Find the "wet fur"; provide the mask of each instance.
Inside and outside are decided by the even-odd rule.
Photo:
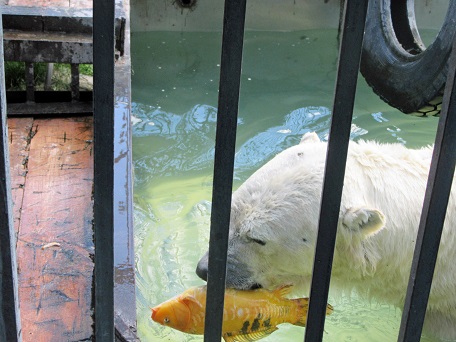
[[[402,308],[411,264],[432,152],[432,146],[416,150],[408,149],[400,144],[381,144],[370,141],[350,142],[341,207],[331,286],[348,291],[354,290],[364,297],[376,299]],[[227,283],[229,287],[248,288],[258,284],[267,288],[273,288],[284,283],[291,283],[300,288],[303,294],[308,293],[312,271],[327,143],[320,141],[314,132],[304,135],[301,143],[282,152],[251,176],[233,195],[229,245]],[[456,339],[456,290],[455,235],[453,229],[456,225],[455,210],[455,192],[453,187],[431,292],[425,326],[435,336]],[[203,277],[208,256],[200,261],[198,273]]]

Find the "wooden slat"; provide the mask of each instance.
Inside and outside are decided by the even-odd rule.
[[[17,285],[18,279],[17,274],[16,251],[16,238],[13,221],[10,170],[6,103],[3,47],[0,43],[0,290],[0,341],[21,341],[21,329]],[[3,41],[2,19],[0,15],[0,41]]]
[[[54,63],[92,63],[93,58],[92,53],[92,46],[91,35],[86,35],[58,34],[37,32],[25,33],[10,32],[6,31],[4,40],[5,52],[5,61],[37,62]]]
[[[93,111],[92,101],[88,101],[82,102],[76,101],[74,102],[55,102],[39,103],[35,102],[17,103],[10,103],[8,106],[8,116],[41,116],[45,115],[49,116],[76,115],[92,115]]]
[[[51,7],[52,8],[58,7],[67,8],[92,8],[92,1],[88,0],[51,0],[53,1],[47,0],[8,0],[8,5],[13,6],[33,6],[47,8]]]
[[[30,141],[18,239],[19,295],[21,303],[21,316],[24,341],[60,341],[89,339],[92,335],[91,289],[93,268],[92,205],[93,168],[92,155],[92,119],[88,118],[48,119],[35,119],[31,130],[33,136]],[[55,246],[44,248],[48,243],[56,243]],[[22,144],[13,140],[11,146]]]
[[[29,155],[29,145],[32,132],[33,118],[25,118],[21,119],[11,118],[8,121],[8,138],[10,146],[10,161],[11,183],[13,207],[13,216],[16,233],[18,232],[19,228],[24,190],[27,171],[27,166]]]

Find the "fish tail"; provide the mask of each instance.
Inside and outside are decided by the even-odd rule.
[[[295,325],[304,327],[306,326],[307,316],[309,305],[309,298],[298,298],[292,300],[297,304],[297,309],[298,315],[296,323],[293,324]],[[327,304],[326,313],[327,316],[333,312],[333,307],[329,304]]]
[[[297,306],[297,319],[296,323],[293,324],[295,325],[305,327],[306,325],[307,316],[309,303],[309,298],[296,298],[298,299],[293,299]]]

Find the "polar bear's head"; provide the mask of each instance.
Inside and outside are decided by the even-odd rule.
[[[241,289],[250,289],[259,287],[272,288],[285,283],[290,283],[302,288],[308,285],[311,278],[320,207],[320,201],[326,151],[326,143],[320,141],[315,133],[307,133],[302,139],[301,143],[286,150],[279,154],[256,172],[233,194],[229,238],[226,286]],[[378,210],[361,207],[353,208],[341,208],[340,226],[345,232],[345,239],[362,239],[378,231],[384,224],[384,217]],[[198,262],[197,273],[202,279],[207,279],[208,253]]]

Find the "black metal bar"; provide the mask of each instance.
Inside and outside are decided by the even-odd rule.
[[[242,56],[246,4],[246,0],[225,0],[224,21],[222,42],[221,63],[215,149],[214,174],[212,198],[212,208],[208,268],[208,281],[204,341],[220,341],[222,324],[225,286],[227,252],[233,178],[235,145]]]
[[[98,0],[93,2],[93,12],[94,16],[93,25],[94,69],[94,202],[95,267],[94,275],[95,301],[94,313],[95,317],[95,341],[114,341],[114,253],[113,249],[114,235],[113,223],[114,211],[114,178],[113,174],[114,158],[114,19],[115,15],[114,6],[114,0]]]
[[[46,68],[46,72],[44,90],[47,91],[52,91],[52,80],[54,69],[54,63],[48,63]]]
[[[71,87],[72,101],[79,101],[79,95],[80,79],[79,64],[71,64]]]
[[[325,175],[322,194],[319,225],[310,296],[309,310],[305,335],[305,341],[321,341],[323,335],[332,265],[339,213],[348,147],[357,80],[368,0],[347,0],[345,4],[342,35],[339,56],[334,102],[326,160]]]
[[[1,291],[0,296],[0,341],[21,341],[21,331],[19,310],[18,295],[17,263],[16,256],[16,239],[12,215],[12,205],[9,154],[6,103],[3,50],[2,44],[0,44],[0,128],[1,132],[0,149],[0,253],[0,287]],[[2,19],[0,14],[0,41],[3,41]]]
[[[423,206],[408,286],[402,318],[398,341],[420,341],[421,334],[427,306],[438,251],[455,169],[456,154],[456,39],[455,39],[449,65],[449,73],[447,79],[434,149]]]
[[[27,62],[25,63],[26,83],[26,88],[27,102],[34,102],[35,100],[34,92],[35,92],[34,70],[34,64],[31,62]]]

